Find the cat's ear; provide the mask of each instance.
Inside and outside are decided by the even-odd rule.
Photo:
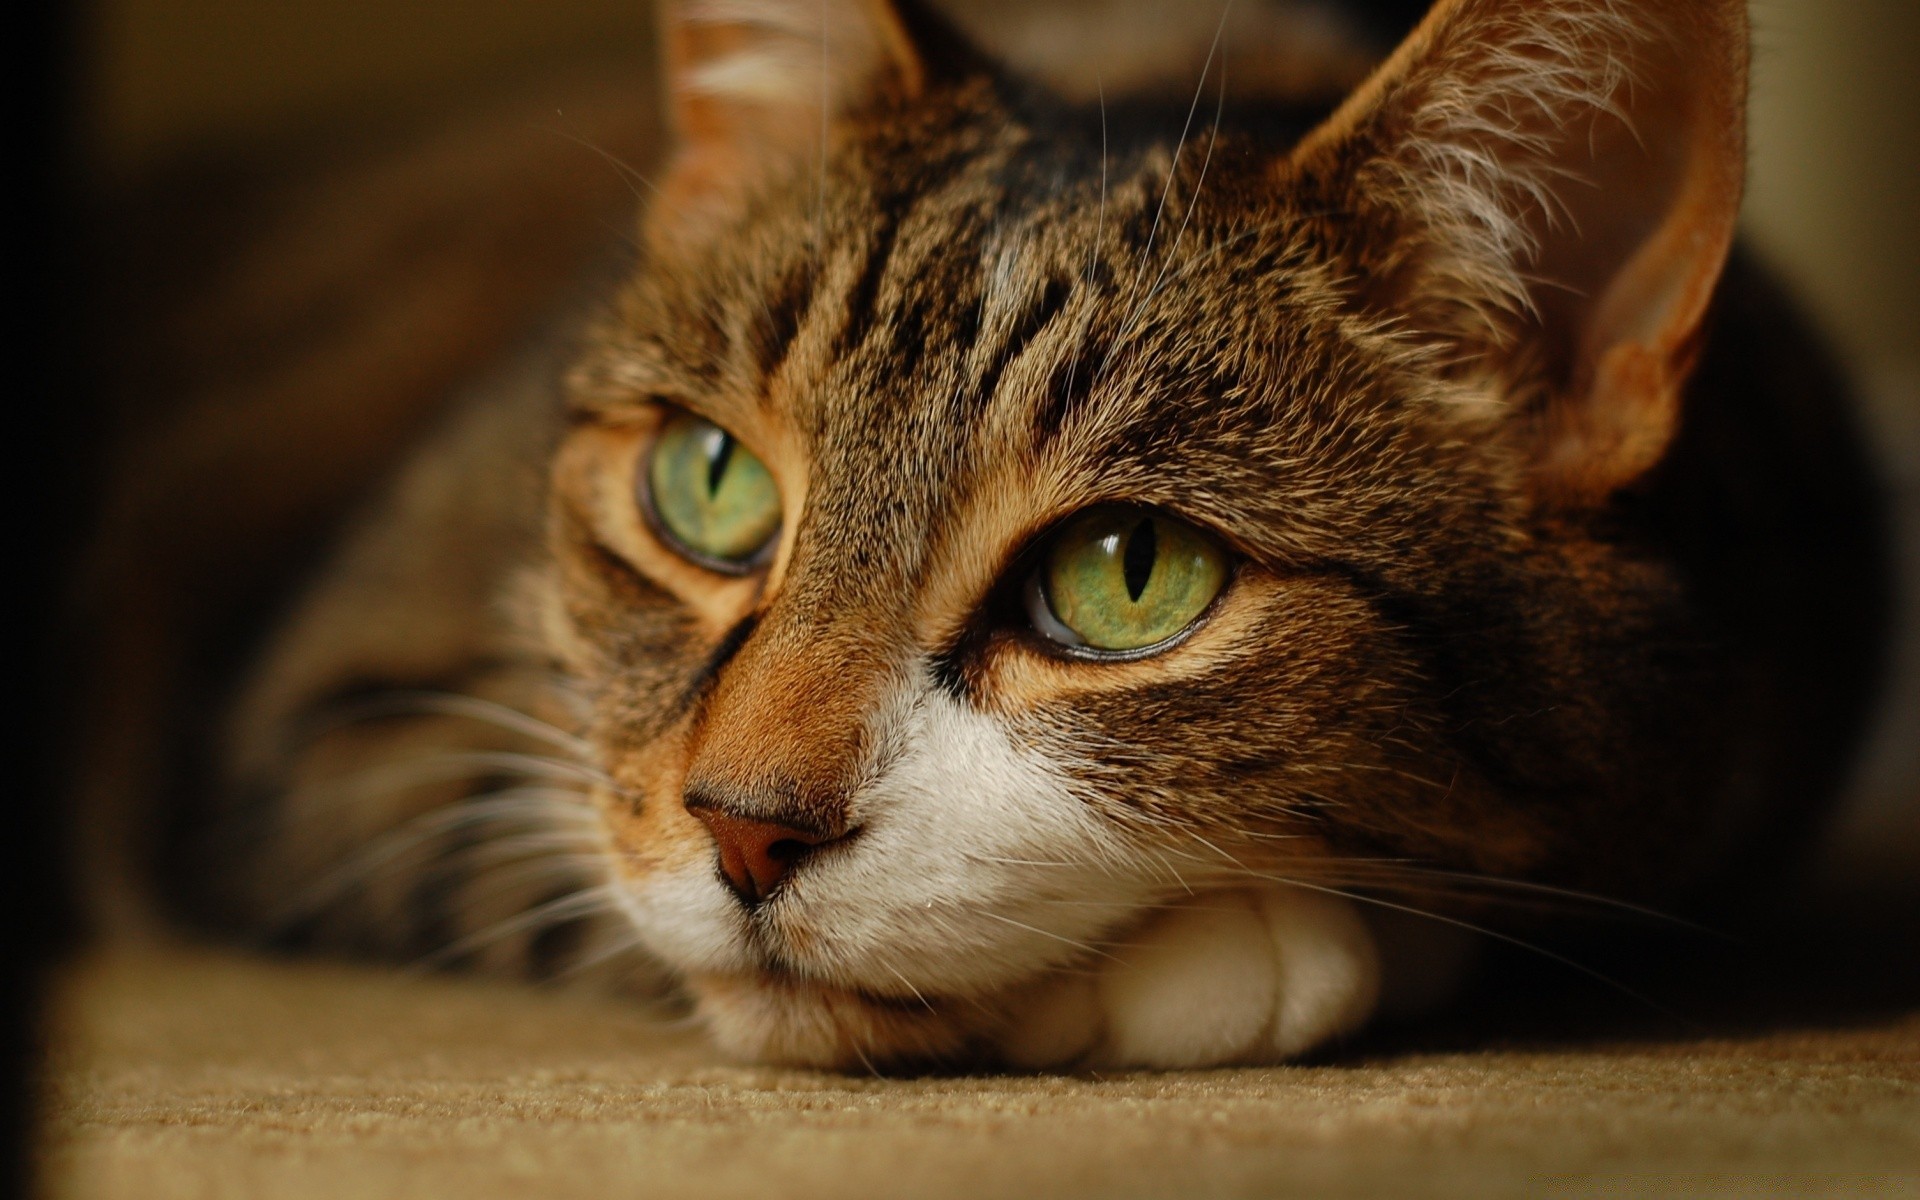
[[[1538,466],[1542,491],[1572,502],[1598,501],[1645,474],[1661,458],[1677,425],[1680,394],[1692,369],[1705,313],[1729,251],[1743,183],[1747,37],[1745,0],[1441,0],[1407,42],[1282,165],[1287,185],[1328,210],[1372,301],[1415,327],[1453,339],[1463,366],[1484,365],[1538,390]]]
[[[723,211],[729,198],[747,191],[767,173],[822,153],[833,119],[850,107],[884,96],[906,102],[919,95],[926,83],[928,63],[919,46],[918,11],[897,0],[661,0],[659,5],[671,131],[675,139],[675,159],[661,189],[661,204],[678,217],[698,223],[701,209]]]

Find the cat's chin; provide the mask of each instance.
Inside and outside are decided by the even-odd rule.
[[[718,1047],[728,1055],[750,1061],[830,1069],[874,1069],[951,1062],[965,1056],[975,1033],[937,1001],[896,1001],[779,974],[695,975],[687,979],[701,1017]]]
[[[1374,936],[1345,899],[1290,886],[1208,892],[1155,910],[1093,963],[1017,984],[998,996],[959,1001],[878,997],[781,974],[695,975],[688,979],[702,1017],[721,1049],[742,1059],[833,1069],[896,1069],[963,1061],[1039,1070],[1088,1066],[1174,1068],[1280,1062],[1312,1050],[1366,1022],[1380,999],[1380,959]]]

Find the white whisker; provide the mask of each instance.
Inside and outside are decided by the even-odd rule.
[[[1152,252],[1179,170],[1179,165],[1191,132],[1209,76],[1231,13],[1233,0],[1226,1],[1182,130],[1173,153],[1160,199],[1129,290],[1126,306],[1131,311],[1140,293],[1140,285],[1151,263]],[[1117,336],[1095,374],[1097,378],[1105,375],[1122,339]]]
[[[1095,945],[1033,926],[991,911],[981,910],[980,915],[1021,929],[1040,936],[1069,945],[1077,950],[1110,959],[1114,957],[1100,949]]]
[[[1238,876],[1294,887],[1423,918],[1492,939],[1538,955],[1612,988],[1659,1012],[1680,1019],[1679,1015],[1622,982],[1566,956],[1520,938],[1458,918],[1350,890],[1262,872],[1247,867],[1230,856],[1224,856],[1237,870]]]

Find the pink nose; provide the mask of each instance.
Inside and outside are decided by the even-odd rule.
[[[689,805],[689,809],[709,830],[719,850],[721,871],[734,891],[750,906],[764,900],[802,858],[815,847],[836,840],[830,836],[777,823],[738,816],[715,807]]]

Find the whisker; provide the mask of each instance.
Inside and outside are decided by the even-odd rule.
[[[1397,885],[1408,876],[1423,880],[1420,886],[1437,888],[1442,884],[1516,892],[1606,909],[1663,923],[1722,940],[1738,941],[1732,934],[1661,910],[1601,894],[1532,881],[1435,867],[1402,858],[1343,858],[1311,863],[1317,877],[1334,873],[1356,884]],[[1243,868],[1237,859],[1190,828],[1180,831],[1238,868]],[[1251,830],[1236,830],[1233,836],[1266,841],[1296,840],[1306,835],[1268,833]]]
[[[1009,917],[986,910],[980,910],[979,915],[1011,925],[1031,933],[1072,946],[1077,950],[1115,961],[1119,960],[1092,944],[1084,942],[1029,925]]]
[[[1409,864],[1382,862],[1381,866],[1390,874],[1401,873],[1443,879],[1476,886],[1530,893],[1606,908],[1683,928],[1696,933],[1729,941],[1738,940],[1732,934],[1653,908],[1595,893],[1523,880]]]
[[[1137,305],[1115,340],[1119,342],[1139,319],[1160,289],[1175,259],[1203,192],[1213,154],[1217,146],[1224,112],[1227,90],[1227,72],[1225,57],[1221,60],[1218,98],[1212,131],[1195,186],[1180,227],[1162,262],[1158,276]],[[1216,50],[1225,30],[1234,0],[1227,0],[1215,38]],[[1210,49],[1207,66],[1203,68],[1202,87],[1211,68],[1214,52]]]
[[[887,963],[886,968],[915,998],[928,1012],[935,1012],[935,1007],[903,973]]]
[[[546,825],[573,804],[572,793],[540,788],[514,788],[435,809],[411,819],[364,844],[263,918],[262,928],[279,931],[322,910],[359,885],[366,883],[439,836],[476,825],[517,820]]]
[[[1276,881],[1432,920],[1490,938],[1546,958],[1589,978],[1612,988],[1662,1014],[1691,1025],[1687,1018],[1616,979],[1567,956],[1520,938],[1470,922],[1355,892],[1282,879]]]
[[[571,753],[585,765],[594,759],[594,748],[588,741],[549,723],[501,703],[459,693],[426,691],[395,691],[361,701],[343,709],[336,720],[322,728],[329,729],[348,724],[394,716],[431,715],[468,718],[525,735]]]
[[[1243,877],[1299,888],[1422,918],[1471,932],[1538,955],[1605,985],[1670,1018],[1691,1024],[1685,1017],[1616,979],[1567,956],[1517,937],[1461,919],[1354,891],[1256,871],[1228,858]]]
[[[603,878],[605,873],[595,870],[593,861],[571,861],[555,856],[539,856],[497,863],[487,867],[466,881],[462,891],[463,900],[474,906],[484,906],[501,897],[522,891],[532,884],[546,885],[550,890],[554,885],[587,886],[589,881]]]
[[[322,801],[340,803],[365,800],[384,793],[493,773],[589,783],[627,796],[627,790],[605,772],[583,764],[547,756],[501,751],[461,751],[419,756],[376,766],[322,783],[301,793],[302,802]]]
[[[1073,868],[1083,864],[1065,861],[1032,860],[970,853],[966,857],[968,861],[998,865],[1063,868]]]
[[[1180,136],[1174,150],[1161,196],[1143,248],[1126,304],[1131,309],[1139,292],[1139,287],[1151,262],[1151,255],[1179,170],[1179,165],[1204,93],[1208,79],[1231,13],[1233,0],[1226,1]],[[1122,339],[1116,336],[1114,346],[1110,347],[1096,373],[1096,377],[1104,376]]]
[[[649,177],[604,148],[571,130],[557,126],[536,124],[535,127],[560,137],[594,153],[608,163],[628,186],[635,198],[644,202],[646,198],[639,189],[643,187],[658,197],[659,189]],[[557,110],[555,116],[564,118],[564,114]]]
[[[535,855],[557,857],[589,863],[601,861],[608,850],[604,839],[593,837],[589,830],[575,833],[550,832],[491,838],[469,852],[477,861],[502,863]]]
[[[1101,169],[1099,203],[1094,236],[1088,250],[1087,264],[1082,277],[1083,287],[1091,283],[1097,266],[1100,243],[1104,233],[1108,193],[1109,143],[1106,104],[1103,79],[1096,71],[1096,78],[1101,126]],[[1086,336],[1091,329],[1096,309],[1090,305],[1081,321],[1065,385],[1061,393],[1066,396],[1072,395],[1086,344]]]
[[[570,964],[558,974],[557,978],[571,978],[622,956],[644,950],[644,939],[637,929],[633,928],[630,922],[622,920],[618,925],[625,930],[625,935],[590,955],[583,956]]]
[[[600,885],[583,889],[533,907],[513,916],[455,940],[407,965],[405,969],[411,972],[427,971],[473,951],[487,947],[515,934],[570,918],[608,910],[612,907],[611,885]]]

